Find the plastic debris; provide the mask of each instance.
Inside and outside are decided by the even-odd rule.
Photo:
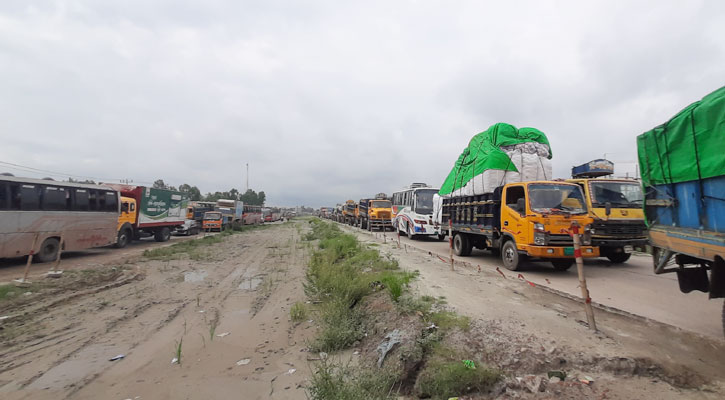
[[[246,365],[250,363],[252,361],[248,358],[244,358],[246,359],[242,359],[236,362],[236,365],[239,366]]]
[[[562,381],[566,379],[567,374],[563,371],[556,370],[552,371],[549,371],[547,374],[548,378],[556,377],[562,380]]]
[[[5,316],[0,316],[0,321],[2,321],[11,317],[7,315]]]
[[[584,376],[583,378],[579,379],[580,382],[585,384],[587,385],[591,385],[594,381],[594,379],[592,377],[588,376]]]
[[[401,335],[399,330],[396,329],[391,332],[387,334],[381,343],[377,348],[379,355],[378,364],[378,368],[381,368],[383,363],[386,356],[393,348],[397,344],[401,343]]]
[[[359,351],[355,351],[354,350],[353,355],[358,355],[361,353]]]
[[[432,324],[425,329],[429,330],[433,330],[438,328],[439,327],[434,324],[434,323],[430,323]]]
[[[179,359],[175,357],[173,359],[172,357],[171,364],[177,364],[179,363]]]
[[[470,360],[462,360],[463,363],[467,369],[475,370],[476,368],[474,361]]]
[[[290,368],[286,374],[288,375],[291,375],[295,373],[296,371],[296,369],[295,368],[291,368],[291,370]]]
[[[118,355],[113,357],[109,359],[109,361],[113,361],[120,360],[126,357],[124,356],[126,355],[120,354]]]
[[[328,355],[326,352],[320,352],[319,355],[320,359],[323,360],[327,359]]]
[[[222,338],[229,335],[231,333],[229,332],[225,332],[223,333],[218,334],[215,336]]]
[[[46,277],[51,278],[59,278],[62,276],[63,272],[62,270],[57,270],[59,271],[49,271],[46,273]]]

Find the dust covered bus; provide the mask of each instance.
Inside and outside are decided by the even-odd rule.
[[[35,258],[42,263],[55,259],[62,240],[63,251],[76,251],[90,248],[115,244],[117,237],[117,227],[120,209],[119,192],[101,185],[84,184],[8,176],[0,176],[0,258],[21,257],[33,253]]]
[[[243,206],[243,225],[255,225],[264,223],[263,217],[262,208],[261,206],[249,205],[245,203]]]

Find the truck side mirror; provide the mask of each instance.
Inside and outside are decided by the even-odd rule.
[[[605,213],[607,217],[611,214],[611,202],[606,202],[605,205]]]

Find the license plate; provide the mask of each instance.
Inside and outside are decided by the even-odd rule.
[[[574,248],[572,247],[565,247],[564,250],[564,255],[574,255]]]
[[[625,246],[624,247],[624,252],[627,253],[632,253],[633,251],[633,246],[629,245]]]

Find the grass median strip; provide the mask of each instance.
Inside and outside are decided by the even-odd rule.
[[[470,320],[445,309],[445,301],[429,296],[419,297],[409,292],[410,285],[419,273],[401,270],[396,259],[382,256],[377,249],[360,243],[354,235],[343,233],[336,225],[314,219],[309,221],[313,229],[303,237],[308,241],[317,241],[317,249],[312,252],[308,266],[304,290],[314,306],[308,311],[315,314],[319,326],[317,334],[309,345],[311,351],[333,354],[330,359],[323,356],[315,368],[307,393],[311,399],[391,399],[401,395],[441,398],[474,392],[484,392],[499,379],[500,373],[483,365],[459,347],[450,347],[446,342],[446,335],[453,331],[467,332],[470,328]],[[335,358],[334,353],[353,347],[361,351],[360,365],[353,365]],[[393,345],[383,346],[386,340],[399,340]],[[388,349],[381,355],[381,347]],[[372,360],[378,360],[379,369]],[[388,351],[392,354],[385,358]]]

